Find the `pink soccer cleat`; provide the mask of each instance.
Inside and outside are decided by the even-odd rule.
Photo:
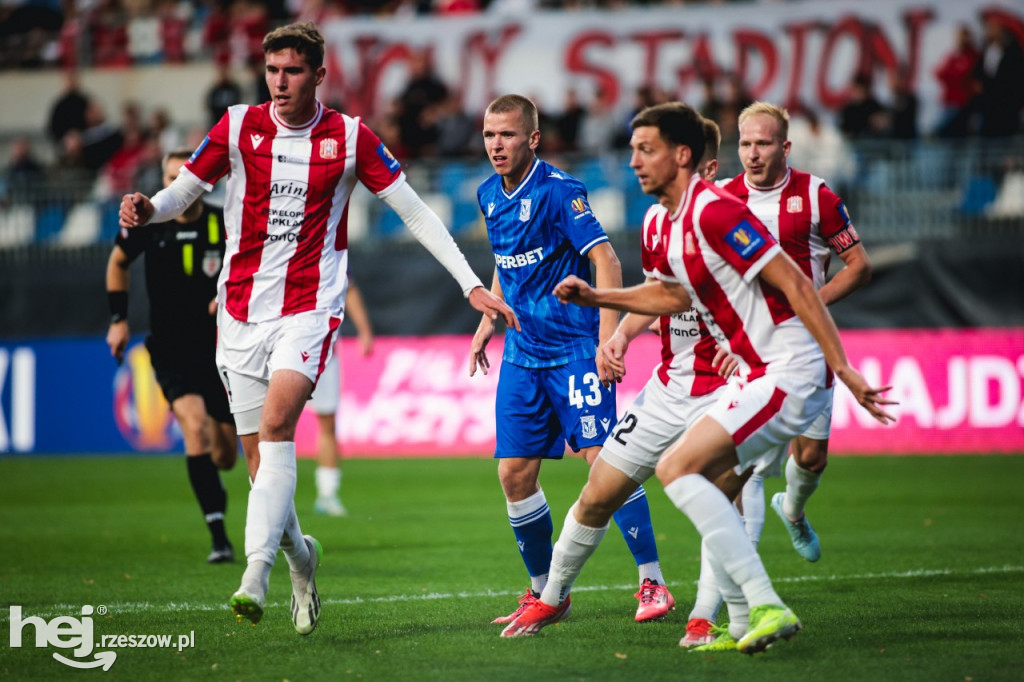
[[[570,598],[568,596],[559,606],[551,606],[535,598],[532,604],[523,610],[501,633],[501,637],[511,637],[530,636],[536,634],[541,628],[558,622],[568,616],[571,608]]]
[[[659,584],[645,578],[639,590],[634,596],[639,602],[635,617],[636,622],[647,622],[664,617],[675,605],[675,600],[665,585]]]

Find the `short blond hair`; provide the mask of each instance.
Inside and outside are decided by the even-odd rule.
[[[488,105],[485,114],[501,114],[519,112],[522,122],[526,127],[525,133],[529,134],[539,129],[539,113],[536,104],[528,98],[517,94],[507,94],[497,98]]]
[[[780,136],[782,141],[788,140],[789,115],[786,109],[770,103],[761,101],[756,101],[743,109],[738,118],[738,125],[742,125],[749,117],[756,115],[767,115],[775,119],[778,123]]]

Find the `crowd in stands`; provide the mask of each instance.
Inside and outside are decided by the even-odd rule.
[[[849,145],[872,139],[913,140],[922,137],[954,138],[972,136],[1000,138],[1020,133],[1024,92],[1024,54],[1014,37],[990,21],[977,44],[970,26],[959,26],[950,52],[932,75],[941,85],[942,120],[934,130],[919,130],[919,101],[903,72],[890,72],[886,99],[878,99],[871,74],[857,74],[849,85],[847,102],[833,113],[820,111],[811,103],[790,104],[794,164],[814,171],[840,186],[858,172]],[[129,189],[151,194],[160,188],[160,158],[172,148],[199,144],[206,129],[181,131],[163,110],[144,111],[136,102],[122,104],[115,123],[101,104],[82,89],[70,68],[64,91],[52,105],[47,124],[54,163],[45,165],[38,161],[27,138],[10,144],[10,158],[0,177],[0,206],[27,201],[50,202],[58,195],[68,204],[83,200],[114,201]],[[226,0],[207,7],[165,0],[135,0],[127,16],[122,8],[130,0],[98,0],[89,10],[94,63],[112,63],[139,57],[130,47],[131,30],[124,23],[124,16],[187,17],[204,11],[214,72],[206,94],[207,124],[212,126],[232,103],[259,103],[270,99],[263,80],[261,39],[271,21],[311,10],[312,4],[286,0],[279,6],[249,0]],[[481,158],[479,113],[463,110],[459,93],[437,75],[423,54],[410,61],[408,82],[385,108],[365,118],[398,158]],[[644,107],[673,99],[675,94],[647,84],[635,90],[628,108],[616,107],[601,90],[588,99],[569,89],[559,108],[541,108],[542,152],[597,154],[628,148],[631,116]],[[727,73],[703,79],[699,111],[721,125],[725,150],[735,143],[738,113],[753,100],[738,77]],[[339,3],[321,0],[317,11],[395,11],[409,3],[360,0]],[[185,54],[177,39],[184,33],[164,22],[156,31],[163,37],[160,59],[172,62]],[[447,3],[419,2],[412,11],[444,11],[457,5],[473,12],[497,4],[455,0]],[[1008,158],[1001,161],[992,186],[1005,177],[1021,178],[1022,159]],[[120,37],[97,36],[95,19],[118,17]],[[236,80],[238,50],[251,67],[249,83]],[[75,2],[65,6],[64,25],[75,20]],[[241,40],[214,40],[213,36],[230,34]],[[345,103],[327,102],[342,109]]]

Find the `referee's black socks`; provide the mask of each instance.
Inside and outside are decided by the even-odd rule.
[[[221,548],[229,544],[225,531],[224,520],[227,499],[226,492],[222,484],[218,470],[214,464],[210,452],[198,455],[186,457],[189,479],[204,516],[212,537],[214,548]]]

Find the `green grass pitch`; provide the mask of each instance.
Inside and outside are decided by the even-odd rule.
[[[492,459],[347,459],[343,497],[351,516],[340,520],[313,516],[313,462],[301,460],[297,502],[303,530],[320,538],[326,551],[318,582],[324,606],[319,629],[307,638],[295,634],[289,618],[287,565],[281,556],[273,573],[266,615],[258,626],[235,623],[226,605],[241,576],[243,564],[207,566],[208,537],[188,484],[183,457],[10,457],[0,458],[0,630],[10,631],[10,606],[21,606],[23,617],[80,616],[83,605],[107,610],[93,616],[95,635],[194,635],[194,648],[119,648],[110,670],[74,670],[52,658],[56,651],[72,658],[71,650],[35,646],[33,626],[24,626],[22,648],[0,645],[0,680],[53,679],[192,680],[669,680],[910,680],[975,682],[1024,679],[1024,456],[834,458],[808,513],[822,539],[823,559],[812,565],[797,557],[780,522],[769,508],[760,551],[776,588],[804,623],[804,632],[758,656],[693,654],[679,648],[699,566],[697,535],[688,520],[671,506],[656,480],[648,486],[663,569],[679,605],[665,621],[640,626],[633,622],[636,571],[623,542],[613,527],[575,586],[572,617],[533,638],[502,640],[489,620],[510,611],[528,582],[508,522]],[[558,528],[587,475],[581,460],[546,463],[541,478]],[[229,492],[228,529],[241,555],[247,482],[242,466],[224,476]],[[768,481],[767,494],[781,489],[778,479]]]

